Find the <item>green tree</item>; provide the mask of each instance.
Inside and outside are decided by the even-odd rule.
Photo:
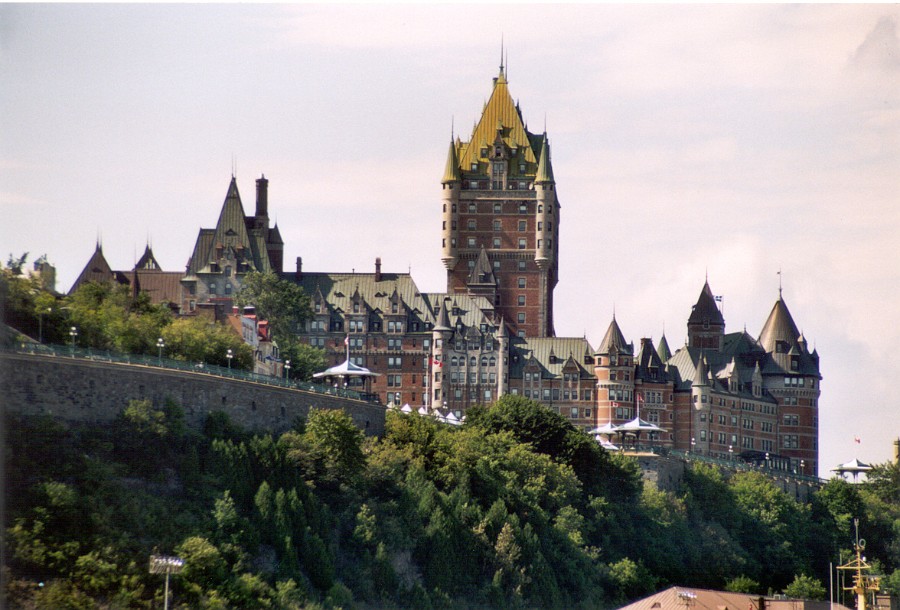
[[[296,334],[300,327],[311,315],[310,299],[298,284],[282,278],[273,273],[250,272],[243,277],[240,290],[235,298],[236,304],[242,308],[249,305],[255,306],[258,319],[267,320],[274,336],[279,342],[288,341]]]
[[[313,375],[326,369],[326,360],[324,350],[295,340],[279,341],[281,356],[283,360],[290,360],[290,378],[305,381],[311,381]]]
[[[826,590],[823,584],[818,580],[804,574],[802,575],[795,575],[794,580],[782,590],[784,594],[793,599],[800,599],[820,601],[825,599],[826,594]]]
[[[760,583],[745,575],[741,575],[734,578],[727,582],[725,586],[726,591],[738,593],[759,594],[761,591]]]
[[[357,478],[365,465],[366,459],[363,450],[364,435],[346,412],[338,410],[311,409],[304,433],[300,435],[288,433],[281,437],[287,448],[287,457],[297,463],[309,463],[317,476],[323,483],[347,483]]]
[[[202,316],[178,318],[162,330],[162,336],[166,345],[166,353],[171,357],[190,362],[215,364],[221,366],[228,366],[227,354],[230,349],[233,357],[231,364],[233,368],[250,369],[253,363],[252,349],[233,331],[221,324],[209,321]]]

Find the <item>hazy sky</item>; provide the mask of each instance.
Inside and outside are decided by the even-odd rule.
[[[900,378],[900,13],[899,5],[494,5],[75,5],[1,4],[0,17],[0,254],[46,254],[58,270],[58,290],[67,291],[100,240],[113,269],[130,269],[148,241],[165,270],[183,270],[201,227],[214,227],[234,166],[247,213],[253,213],[255,178],[269,177],[269,210],[284,237],[286,270],[302,255],[305,271],[372,271],[379,255],[386,271],[411,271],[421,291],[445,290],[440,257],[440,183],[452,127],[466,140],[499,71],[501,37],[507,50],[509,84],[533,133],[548,129],[560,199],[560,279],[556,294],[556,334],[600,341],[614,313],[628,341],[665,334],[673,350],[684,342],[687,318],[707,276],[714,292],[723,296],[727,330],[758,334],[777,297],[781,269],[785,301],[802,331],[821,354],[820,473],[849,458],[885,462],[900,431],[900,406],[893,390]]]

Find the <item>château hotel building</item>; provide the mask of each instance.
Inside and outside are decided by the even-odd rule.
[[[160,271],[149,249],[132,271],[111,271],[99,246],[73,288],[88,280],[108,280],[155,289],[154,299],[191,316],[205,309],[227,314],[246,272],[271,271],[300,284],[311,299],[312,318],[299,332],[302,340],[325,351],[329,365],[343,362],[349,348],[350,360],[379,374],[370,387],[384,403],[453,411],[460,417],[471,405],[491,403],[506,393],[535,399],[587,431],[608,424],[621,425],[637,417],[662,429],[642,442],[729,459],[766,460],[773,466],[807,474],[817,473],[818,399],[820,391],[819,357],[800,333],[780,292],[757,338],[742,332],[725,333],[725,321],[707,281],[687,318],[687,343],[672,353],[666,338],[628,341],[614,317],[596,347],[585,338],[555,337],[553,318],[553,292],[558,280],[560,209],[547,134],[529,132],[520,109],[513,100],[502,64],[482,113],[467,142],[457,136],[450,141],[441,182],[439,221],[446,292],[421,292],[410,274],[383,271],[377,258],[371,272],[305,271],[299,257],[294,270],[283,269],[283,243],[277,226],[269,227],[267,179],[257,179],[255,215],[246,216],[236,181],[232,176],[215,228],[201,229],[184,274]]]

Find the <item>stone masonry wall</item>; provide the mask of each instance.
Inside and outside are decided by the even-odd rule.
[[[132,399],[148,399],[158,408],[169,398],[184,409],[186,424],[200,428],[210,412],[223,411],[236,424],[246,429],[280,433],[289,429],[298,417],[306,418],[310,408],[327,409],[343,409],[367,435],[380,435],[384,433],[385,410],[383,406],[356,400],[223,378],[207,374],[60,357],[16,354],[0,354],[0,401],[4,410],[27,415],[48,415],[70,420],[102,423],[114,419]]]

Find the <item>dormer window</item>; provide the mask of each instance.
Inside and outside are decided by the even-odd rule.
[[[488,156],[488,152],[487,147],[482,147],[480,151],[480,156],[485,158]]]
[[[358,302],[354,302],[353,305],[353,313],[359,313],[360,308]]]

